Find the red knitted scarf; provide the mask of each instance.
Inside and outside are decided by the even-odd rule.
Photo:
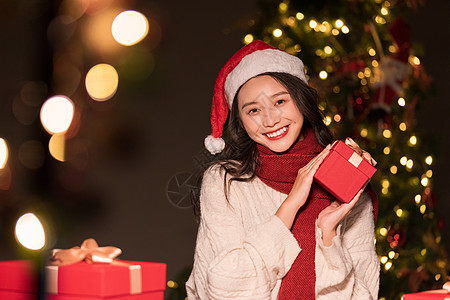
[[[315,299],[315,249],[316,245],[315,236],[315,222],[320,212],[336,199],[319,185],[314,182],[311,189],[307,202],[300,208],[295,218],[291,231],[298,242],[302,250],[297,257],[287,275],[283,278],[279,294],[278,299]],[[257,146],[260,165],[257,170],[257,176],[265,183],[276,190],[288,194],[290,191],[297,176],[298,170],[304,166],[324,148],[318,144],[313,130],[308,130],[305,134],[304,139],[296,143],[287,151],[281,154],[278,154],[263,146],[258,144]],[[376,205],[376,195],[371,193],[371,195],[374,200],[374,208]]]

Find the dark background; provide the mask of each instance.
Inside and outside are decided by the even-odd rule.
[[[120,81],[117,95],[102,109],[84,108],[79,135],[89,151],[88,167],[76,173],[68,165],[46,158],[43,169],[30,170],[20,165],[15,155],[21,144],[30,139],[46,142],[49,137],[41,128],[39,122],[28,125],[19,124],[12,114],[13,100],[26,80],[50,82],[53,48],[47,43],[46,28],[59,3],[35,0],[16,1],[4,1],[0,6],[0,56],[2,60],[0,88],[0,136],[8,141],[11,153],[10,161],[13,181],[10,190],[0,193],[0,213],[1,223],[0,260],[23,257],[24,253],[14,239],[13,230],[14,222],[21,213],[34,210],[39,212],[52,229],[52,246],[67,248],[80,244],[85,238],[94,237],[102,245],[115,245],[123,250],[122,259],[165,262],[168,266],[168,280],[174,280],[181,271],[192,264],[197,226],[189,203],[186,197],[190,182],[185,182],[203,160],[203,139],[210,133],[209,114],[215,78],[222,65],[242,44],[242,39],[248,31],[248,21],[257,16],[257,1],[124,1],[124,6],[155,17],[161,29],[161,42],[152,50],[155,61],[154,71],[146,80],[134,82]],[[450,4],[448,0],[429,0],[419,11],[410,13],[411,41],[422,45],[425,54],[419,58],[433,79],[436,92],[419,106],[418,123],[432,134],[439,143],[434,168],[434,189],[439,216],[444,219],[443,235],[450,250],[450,223],[445,216],[450,210],[450,199],[446,190],[449,182],[450,162],[449,158],[450,100],[448,73],[450,67],[448,58],[450,37],[448,31]],[[87,56],[84,74],[94,64],[103,62],[99,56]],[[78,185],[79,189],[61,188],[64,176],[69,186]],[[152,44],[143,40],[143,46]],[[92,101],[86,96],[85,102]]]

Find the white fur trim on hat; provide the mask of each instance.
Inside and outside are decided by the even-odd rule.
[[[225,147],[225,141],[221,138],[216,138],[211,135],[209,135],[205,138],[204,143],[204,144],[206,148],[210,153],[214,155],[219,153],[222,152]]]
[[[231,108],[233,100],[240,86],[241,86],[250,79],[260,74],[268,72],[281,72],[290,74],[297,77],[307,83],[307,80],[305,74],[303,62],[297,57],[277,49],[265,49],[263,50],[259,50],[249,54],[242,58],[238,65],[230,72],[225,81],[225,93],[229,107]]]

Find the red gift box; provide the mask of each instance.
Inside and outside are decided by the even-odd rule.
[[[127,261],[116,261],[110,264],[97,263],[91,264],[84,262],[62,266],[46,266],[46,279],[47,293],[46,300],[76,300],[80,299],[87,300],[110,299],[119,300],[130,299],[163,300],[166,283],[166,264],[162,263]],[[33,272],[31,263],[27,261],[9,261],[0,263],[0,299],[23,300],[36,299],[36,278],[32,277]]]
[[[404,294],[401,299],[404,300],[433,300],[442,299],[440,300],[446,299],[450,299],[450,293],[445,289],[439,289],[441,290],[436,290],[421,292],[408,294]]]
[[[376,170],[377,169],[359,155],[351,148],[341,141],[335,141],[332,145],[331,150],[314,175],[314,179],[326,189],[334,196],[341,201],[346,202],[350,202],[367,181],[372,177]]]
[[[37,275],[34,270],[32,262],[27,260],[14,260],[10,261],[0,261],[0,299],[17,300],[35,300],[37,297],[37,290],[38,286]]]

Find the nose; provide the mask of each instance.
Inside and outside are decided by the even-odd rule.
[[[280,121],[281,117],[281,113],[278,109],[271,107],[273,108],[268,108],[262,116],[262,122],[263,126],[268,127],[273,127]]]

